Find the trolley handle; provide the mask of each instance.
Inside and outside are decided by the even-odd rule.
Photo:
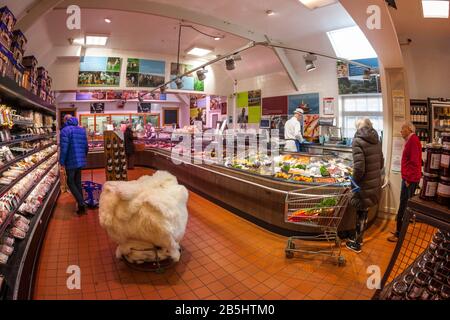
[[[349,181],[350,179],[352,190],[350,190],[354,193],[358,193],[360,192],[360,188],[351,175],[350,177],[349,175]]]

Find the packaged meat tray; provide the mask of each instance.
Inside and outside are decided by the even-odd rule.
[[[14,222],[14,226],[19,229],[25,233],[28,232],[29,228],[29,225],[19,220]]]
[[[26,237],[26,233],[23,231],[15,227],[10,230],[10,235],[17,239],[21,239],[21,240],[25,238]]]
[[[15,242],[14,238],[10,237],[5,237],[2,239],[0,239],[0,244],[5,245],[12,247],[13,246]]]
[[[11,256],[14,250],[14,248],[6,245],[0,245],[0,253],[1,253],[7,256]]]
[[[0,252],[0,265],[6,265],[8,261],[8,258],[10,258],[6,255]]]

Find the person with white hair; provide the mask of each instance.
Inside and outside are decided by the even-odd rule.
[[[354,236],[347,242],[346,247],[351,250],[357,253],[361,252],[364,231],[366,227],[368,216],[368,209],[378,204],[381,196],[382,178],[382,171],[384,167],[384,157],[382,151],[382,146],[377,132],[374,128],[369,118],[366,118],[357,120],[356,125],[357,132],[355,134],[352,147],[353,151],[353,178],[355,182],[359,187],[360,191],[353,194],[351,201],[352,206],[354,206],[357,212],[356,221],[356,226]]]
[[[301,108],[297,108],[294,112],[294,116],[286,122],[284,132],[284,137],[286,141],[285,151],[292,152],[300,152],[301,144],[303,141],[301,126],[301,122],[303,117],[304,112]]]
[[[422,176],[422,146],[419,139],[415,133],[415,126],[409,122],[402,125],[401,134],[406,142],[402,156],[401,164],[402,184],[401,189],[400,204],[396,220],[397,220],[397,226],[396,230],[391,237],[387,238],[389,242],[397,242],[402,226],[403,219],[406,209],[408,201],[414,194]]]

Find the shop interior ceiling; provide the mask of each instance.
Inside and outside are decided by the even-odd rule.
[[[417,46],[441,48],[447,50],[444,53],[450,54],[450,19],[425,19],[423,16],[422,7],[420,1],[402,0],[396,0],[398,10],[390,10],[392,18],[396,28],[399,38],[402,43],[407,43],[407,39],[412,39],[411,46]]]
[[[224,1],[192,0],[187,4],[182,0],[154,0],[155,3],[200,13],[207,18],[201,25],[191,23],[206,33],[226,35],[224,39],[217,41],[184,27],[182,37],[182,53],[194,45],[214,48],[213,54],[205,58],[210,61],[218,55],[227,53],[248,43],[250,37],[239,36],[209,27],[212,20],[239,27],[254,35],[266,35],[273,41],[289,46],[331,55],[335,54],[325,32],[341,28],[355,25],[353,20],[339,3],[311,11],[305,7],[297,0],[280,1],[276,0],[230,0]],[[49,65],[60,57],[75,57],[73,47],[68,42],[68,38],[76,38],[83,33],[102,34],[109,34],[110,38],[106,47],[108,49],[176,56],[179,20],[155,15],[127,11],[135,5],[135,8],[145,8],[151,1],[138,0],[118,1],[74,0],[72,1],[54,1],[59,4],[46,15],[37,20],[26,33],[30,40],[27,53],[36,55],[42,65]],[[271,48],[255,47],[241,54],[243,59],[234,71],[227,71],[232,79],[244,79],[270,73],[283,72],[283,67]],[[64,27],[67,16],[65,9],[70,4],[79,4],[82,9],[82,31],[71,31]],[[25,10],[31,8],[41,1],[24,0],[3,1],[20,17],[25,14]],[[304,72],[304,64],[301,53],[287,52],[287,56],[296,71],[300,74]],[[272,17],[266,14],[268,8],[276,13]],[[112,19],[112,24],[105,23],[104,18]],[[122,10],[111,10],[99,8],[118,8]],[[220,62],[223,68],[225,63]]]

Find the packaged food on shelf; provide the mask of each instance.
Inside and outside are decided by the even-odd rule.
[[[16,43],[19,48],[21,48],[23,51],[27,48],[25,48],[28,41],[27,39],[21,30],[15,30],[12,32],[13,38],[13,42]]]
[[[23,231],[19,229],[14,227],[15,228],[11,228],[9,232],[10,235],[17,239],[23,240],[26,236],[26,233]]]
[[[12,32],[14,28],[17,21],[17,20],[14,15],[9,9],[7,6],[3,6],[5,7],[0,8],[0,24],[4,26],[8,32]]]
[[[8,237],[2,237],[4,238],[0,239],[0,244],[3,244],[11,247],[14,246],[15,241],[14,238],[10,237],[6,236]]]
[[[20,220],[16,220],[13,224],[13,226],[17,228],[26,233],[29,229],[29,225]]]
[[[9,257],[6,255],[0,252],[0,265],[6,265],[8,261]]]
[[[12,35],[10,31],[8,29],[6,25],[0,22],[0,44],[4,46],[6,49],[10,50],[12,42]]]
[[[14,250],[14,248],[10,246],[3,244],[4,245],[0,245],[0,253],[1,253],[7,256],[11,256]]]

